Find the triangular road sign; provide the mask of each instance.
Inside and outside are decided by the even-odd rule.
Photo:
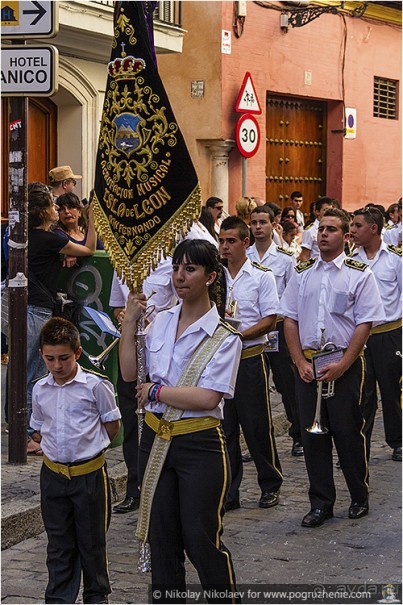
[[[235,111],[242,113],[261,114],[262,112],[261,108],[252,79],[250,72],[246,72],[236,103],[235,107]]]

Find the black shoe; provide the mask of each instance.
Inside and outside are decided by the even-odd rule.
[[[136,510],[139,508],[139,504],[140,500],[138,497],[126,497],[121,503],[113,507],[113,513],[116,513],[121,514],[131,512]]]
[[[279,493],[277,492],[263,492],[260,499],[258,504],[260,508],[268,508],[276,506],[279,502]]]
[[[242,454],[241,458],[243,463],[248,463],[252,461],[253,459],[251,455],[248,451],[244,451],[246,452]]]
[[[295,457],[299,457],[304,455],[303,447],[301,443],[298,441],[297,441],[293,443],[293,444],[291,452],[291,455]]]
[[[307,527],[312,528],[321,526],[324,522],[324,521],[333,517],[333,513],[331,510],[317,509],[312,509],[303,519],[301,523],[302,527]]]
[[[240,509],[241,507],[240,502],[238,501],[227,501],[224,506],[225,512],[232,510]]]
[[[369,511],[369,504],[367,500],[366,502],[365,502],[361,504],[358,502],[352,502],[349,508],[348,515],[350,519],[358,519],[363,517],[367,515]]]
[[[393,449],[392,458],[392,460],[397,461],[402,461],[402,447],[398,447]]]

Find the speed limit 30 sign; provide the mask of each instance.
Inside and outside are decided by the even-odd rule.
[[[255,155],[259,147],[260,141],[260,131],[258,123],[254,115],[252,114],[244,114],[239,119],[236,126],[236,141],[238,149],[243,156],[249,158]]]

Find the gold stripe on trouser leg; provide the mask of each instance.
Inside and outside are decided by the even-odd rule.
[[[227,465],[225,448],[225,444],[222,432],[221,426],[216,428],[219,439],[222,456],[224,477],[223,480],[223,487],[220,498],[219,505],[217,513],[218,527],[216,534],[216,546],[218,550],[220,547],[220,535],[222,528],[222,521],[221,510],[224,503],[224,498],[225,496],[228,478],[228,470]],[[227,564],[231,587],[232,587],[232,592],[235,593],[235,585],[229,553],[222,551],[227,559]],[[235,597],[231,600],[235,603]]]
[[[267,373],[267,370],[264,358],[264,352],[260,356],[264,375],[265,381],[265,386],[267,407],[267,411],[269,423],[269,437],[271,453],[272,454],[273,466],[283,480],[282,472],[275,466],[274,434],[274,431],[272,421],[270,404],[269,385],[269,381]]]
[[[365,473],[364,482],[369,490],[368,475],[369,477],[369,468],[367,459],[366,446],[366,437],[364,433],[365,419],[363,418],[362,426],[360,430],[360,434],[363,438],[363,442],[365,462],[365,469],[366,467]],[[362,402],[364,383],[365,385],[365,359],[362,354],[359,358],[361,365],[361,377],[359,391],[359,400],[358,405],[361,406]]]
[[[109,499],[109,495],[107,475],[105,470],[105,466],[103,466],[101,470],[102,470],[103,480],[104,484],[105,502],[105,547],[106,565],[107,573],[109,573],[109,565],[107,553],[106,535],[108,527],[108,517]]]

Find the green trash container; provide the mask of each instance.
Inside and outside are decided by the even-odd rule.
[[[109,302],[113,272],[113,268],[110,262],[108,253],[101,250],[95,252],[93,256],[79,258],[75,267],[62,269],[58,290],[65,292],[72,298],[79,301],[85,306],[89,306],[99,311],[104,311],[113,319]],[[107,376],[116,389],[118,373],[118,345],[113,348],[103,363],[105,369],[98,369],[90,362],[88,355],[99,356],[114,339],[111,335],[103,333],[89,316],[84,312],[80,315],[79,328],[83,352],[79,362],[83,367]],[[123,442],[123,430],[122,425],[110,447],[115,447]]]

